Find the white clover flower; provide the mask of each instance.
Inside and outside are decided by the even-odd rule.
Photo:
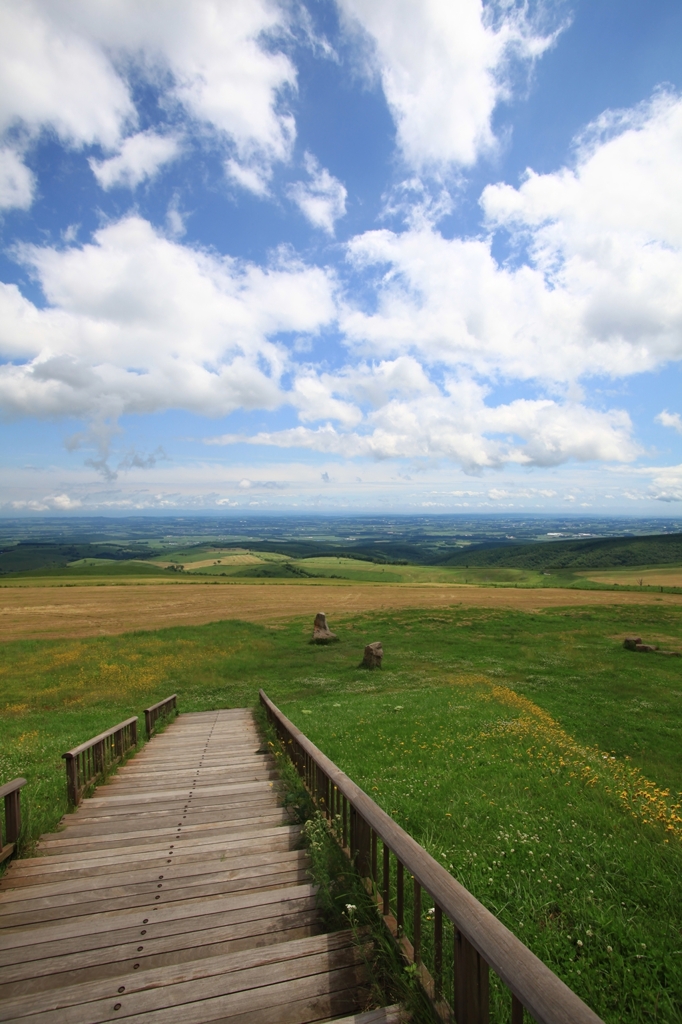
[[[608,953],[612,953],[613,951],[612,947],[609,944],[606,948]]]
[[[582,940],[578,939],[577,942],[577,946],[582,948],[583,944]]]
[[[346,910],[350,912],[357,910],[357,906],[353,904],[348,903],[347,905],[346,903]]]

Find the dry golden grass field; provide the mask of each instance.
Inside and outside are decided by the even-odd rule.
[[[535,589],[481,587],[458,585],[402,585],[322,583],[315,581],[265,581],[261,583],[201,582],[186,579],[164,583],[152,582],[120,583],[104,585],[14,586],[0,588],[0,640],[79,637],[116,634],[134,630],[153,630],[170,626],[197,625],[229,618],[262,623],[325,611],[332,621],[334,616],[397,609],[445,608],[457,605],[523,611],[559,607],[653,604],[682,605],[682,595],[543,588]]]
[[[641,581],[644,586],[682,587],[682,567],[663,567],[644,569],[631,568],[627,569],[616,569],[585,573],[585,578],[600,583],[612,585],[616,584],[626,586],[639,586]]]

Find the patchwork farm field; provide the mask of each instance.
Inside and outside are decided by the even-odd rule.
[[[163,588],[187,601],[194,592],[229,593],[274,602],[257,622],[231,620],[109,636],[6,641],[0,648],[0,773],[2,780],[25,775],[23,850],[43,831],[55,828],[66,807],[62,752],[174,691],[182,711],[254,705],[261,686],[304,731],[608,1021],[680,1021],[682,1005],[682,659],[632,653],[622,648],[622,636],[633,631],[664,647],[682,649],[682,609],[671,594],[658,603],[575,606],[404,608],[387,600],[388,588],[362,587],[377,603],[359,608],[357,597],[332,611],[326,599],[337,590],[324,587],[326,610],[341,642],[325,648],[307,642],[320,595],[317,585]],[[148,587],[89,589],[89,594],[146,600],[152,626],[156,596]],[[358,668],[364,644],[378,638],[385,644],[384,669],[372,672]],[[566,598],[614,598],[614,594],[559,592]],[[299,599],[307,590],[305,617],[292,617]],[[513,596],[508,590],[487,590],[491,596]],[[535,591],[538,600],[553,591]]]

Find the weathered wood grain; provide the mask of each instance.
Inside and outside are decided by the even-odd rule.
[[[367,996],[364,960],[350,933],[322,934],[314,887],[310,886],[308,854],[301,848],[301,830],[281,804],[283,791],[269,748],[263,747],[250,714],[242,710],[181,715],[73,813],[64,817],[60,831],[43,837],[35,856],[15,862],[0,883],[0,1022],[18,1021],[45,1024],[99,1024],[111,1020],[165,1024],[220,1021],[278,1024],[310,1024],[357,1011]]]

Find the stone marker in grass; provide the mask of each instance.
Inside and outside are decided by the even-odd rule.
[[[334,641],[338,641],[338,636],[329,629],[327,622],[325,613],[319,612],[316,616],[314,621],[312,642],[319,644],[326,644]]]
[[[383,650],[381,642],[374,642],[367,645],[364,650],[363,665],[368,668],[372,669],[377,668],[381,668],[383,655]]]
[[[623,645],[626,649],[642,653],[657,653],[663,655],[675,657],[679,657],[680,653],[676,651],[666,651],[660,650],[658,646],[650,644],[643,643],[641,637],[629,636],[623,640]]]

